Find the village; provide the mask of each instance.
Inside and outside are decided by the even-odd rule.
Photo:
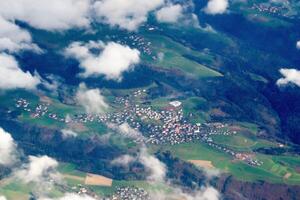
[[[136,102],[138,98],[139,100],[147,94],[147,90],[137,90],[126,96],[120,97],[116,97],[113,103],[116,107],[122,108],[110,113],[100,114],[91,114],[89,113],[77,114],[73,116],[59,116],[58,114],[50,112],[49,109],[50,104],[39,104],[35,107],[31,107],[29,102],[24,99],[18,99],[16,103],[16,107],[30,113],[31,118],[37,118],[46,117],[67,124],[72,122],[81,123],[93,122],[105,124],[112,124],[121,125],[126,123],[135,130],[141,133],[143,136],[144,141],[135,141],[156,145],[168,144],[173,145],[192,142],[202,142],[215,149],[223,152],[233,157],[234,159],[244,161],[250,165],[259,166],[263,163],[255,159],[255,156],[245,153],[237,152],[225,146],[215,143],[212,136],[215,135],[221,135],[229,137],[238,133],[235,131],[231,131],[227,130],[228,124],[224,123],[198,123],[192,124],[185,119],[183,111],[182,102],[177,100],[171,101],[166,109],[155,110],[151,105]]]
[[[156,58],[151,48],[152,43],[150,41],[146,41],[146,40],[143,36],[135,34],[131,34],[130,36],[125,36],[121,38],[120,38],[116,35],[109,36],[114,40],[117,40],[118,43],[124,45],[130,46],[137,49],[144,54],[150,56],[155,60]],[[148,28],[148,31],[153,31],[154,29],[155,28],[152,27]]]
[[[148,192],[143,188],[134,186],[129,186],[117,187],[116,186],[115,191],[113,194],[106,197],[101,197],[94,192],[88,188],[80,184],[76,186],[74,186],[72,187],[72,191],[73,191],[80,195],[88,195],[96,199],[103,200],[150,200],[150,196]]]
[[[279,16],[283,15],[281,16],[287,16],[287,12],[283,12],[287,10],[287,8],[283,6],[277,6],[279,5],[273,6],[275,5],[261,4],[254,4],[251,8],[251,9],[256,10],[262,13],[265,13]],[[285,6],[289,6],[289,2],[287,1],[284,2]]]
[[[103,200],[150,200],[150,197],[147,191],[146,192],[143,188],[133,187],[121,187],[116,189],[118,190],[110,197]]]

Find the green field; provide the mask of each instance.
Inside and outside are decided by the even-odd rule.
[[[11,109],[15,107],[16,100],[20,99],[21,98],[25,98],[27,99],[34,104],[37,104],[39,101],[39,97],[35,94],[31,92],[25,90],[17,89],[19,90],[7,91],[0,91],[0,106],[3,107],[9,108]]]
[[[253,22],[256,23],[260,23],[261,25],[273,28],[277,28],[279,27],[283,28],[285,27],[289,27],[293,24],[291,23],[289,23],[288,20],[282,20],[282,19],[278,17],[274,17],[273,14],[266,12],[260,12],[257,10],[250,9],[254,3],[261,3],[261,0],[257,0],[255,1],[251,1],[247,2],[248,6],[236,4],[231,8],[236,11],[234,12],[239,12],[243,14],[248,20]]]
[[[182,100],[182,105],[184,117],[188,119],[189,122],[194,123],[202,123],[206,122],[210,119],[208,114],[207,111],[208,107],[207,102],[204,98],[198,97],[191,97],[184,100]],[[173,100],[167,97],[161,97],[159,98],[153,99],[151,102],[151,106],[156,110],[160,110],[170,105],[169,103]]]
[[[9,200],[28,200],[32,192],[42,192],[52,198],[58,197],[63,195],[63,192],[62,192],[60,187],[57,187],[49,188],[46,186],[38,185],[34,183],[25,183],[19,180],[17,180],[9,178],[10,179],[4,179],[0,181],[0,196],[2,195],[6,197]]]
[[[82,107],[74,105],[67,105],[62,103],[57,100],[57,97],[53,97],[49,96],[51,97],[47,97],[50,103],[48,107],[48,113],[44,116],[37,118],[33,118],[30,112],[24,111],[20,109],[21,112],[18,119],[23,122],[29,123],[34,125],[56,129],[62,129],[67,128],[65,129],[72,128],[63,122],[49,118],[48,115],[49,113],[53,113],[57,114],[60,118],[64,118],[68,115],[73,116],[76,114],[86,113]],[[23,90],[16,90],[12,91],[4,92],[0,93],[0,105],[11,110],[18,110],[15,105],[17,100],[21,98],[26,99],[30,103],[28,107],[33,111],[38,104],[45,104],[41,99],[40,94],[37,94]],[[103,134],[107,132],[107,127],[103,124],[96,122],[89,122],[85,124],[86,130],[81,131],[79,130],[75,130],[84,136],[87,136],[91,134]]]
[[[238,179],[245,181],[256,181],[263,180],[275,183],[300,184],[300,174],[295,171],[295,167],[300,166],[300,158],[295,157],[291,157],[269,156],[258,154],[257,157],[259,160],[263,161],[263,165],[259,166],[251,166],[241,161],[233,160],[234,159],[227,154],[220,151],[215,150],[205,144],[199,143],[192,143],[188,144],[182,144],[171,146],[166,145],[160,148],[163,150],[166,150],[172,152],[172,154],[186,161],[191,160],[207,160],[212,161],[213,165],[224,173],[228,173],[234,175]],[[283,178],[287,173],[291,173],[291,176],[287,178]],[[156,147],[152,147],[152,151],[156,151],[159,149]],[[284,165],[281,163],[285,163]]]
[[[212,137],[217,144],[223,144],[233,149],[242,150],[251,150],[252,147],[257,143],[254,139],[247,137],[244,136],[240,134],[236,135],[230,136],[219,135],[215,136]]]
[[[152,183],[145,180],[146,181],[136,181],[118,180],[114,180],[112,186],[110,187],[104,187],[94,186],[90,187],[91,189],[101,196],[107,196],[112,194],[120,187],[135,187],[142,188],[149,192],[162,192],[167,193],[172,192],[172,188],[165,183]]]
[[[259,139],[254,136],[245,135],[242,132],[235,135],[225,136],[227,135],[216,135],[212,136],[213,139],[215,143],[223,145],[228,147],[231,149],[239,151],[250,151],[250,152],[255,149],[263,147],[274,147],[279,146],[274,143],[270,141],[263,139]]]
[[[103,186],[85,186],[101,196],[107,196],[112,194],[116,191],[118,187],[127,187],[125,186],[132,187],[132,186],[137,187],[143,188],[146,190],[161,190],[166,191],[170,190],[170,188],[162,183],[158,183],[152,184],[150,182],[144,181],[137,181],[117,180],[113,180],[113,183],[111,187]],[[58,167],[59,172],[63,174],[65,180],[69,186],[73,186],[84,185],[84,180],[86,176],[86,173],[76,170],[76,166],[68,163],[62,163],[64,164],[60,164],[59,169]]]
[[[151,103],[151,107],[152,105],[153,109],[158,110],[160,110],[168,106],[169,106],[169,104],[171,100],[169,98],[165,97],[160,97],[162,98],[157,98],[152,100]]]
[[[200,78],[215,77],[222,76],[222,74],[214,70],[209,68],[210,67],[206,66],[213,62],[213,58],[210,55],[192,50],[166,37],[154,35],[144,35],[148,41],[150,41],[152,45],[151,46],[156,55],[163,55],[161,59],[154,60],[148,56],[143,55],[143,60],[146,60],[146,63],[152,65],[169,69],[179,70],[185,73],[190,76],[195,76],[195,78]],[[187,55],[194,57],[198,60],[201,60],[203,64],[197,62],[188,58],[187,59]]]
[[[207,100],[201,97],[192,97],[185,99],[183,102],[183,113],[184,115],[190,122],[195,123],[202,123],[207,122],[210,118],[207,112],[208,108],[208,104]]]
[[[2,180],[4,181],[0,182],[0,195],[4,195],[6,197],[10,200],[28,200],[31,189],[30,191],[30,186],[18,182],[14,182],[11,180]]]

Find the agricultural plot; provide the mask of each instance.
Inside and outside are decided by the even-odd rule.
[[[213,169],[214,167],[211,161],[203,160],[189,160],[189,162],[197,166],[198,167],[204,168],[207,169]]]
[[[296,157],[284,158],[286,157],[268,156],[259,154],[255,156],[264,163],[260,166],[252,166],[241,161],[232,158],[228,155],[220,151],[213,149],[206,144],[198,143],[192,143],[188,144],[182,144],[171,146],[165,146],[160,148],[167,150],[171,152],[176,156],[188,162],[192,160],[205,160],[205,163],[211,163],[215,168],[220,170],[224,173],[228,173],[234,175],[238,179],[246,181],[253,181],[266,180],[275,183],[300,184],[300,174],[296,170],[299,166],[300,159]]]
[[[206,99],[199,97],[190,97],[183,101],[183,113],[184,115],[190,122],[195,123],[202,123],[207,122],[210,118],[207,112],[208,108],[208,103]]]
[[[29,100],[33,103],[38,103],[39,101],[39,97],[33,93],[29,92],[25,90],[17,89],[19,90],[9,91],[1,91],[0,94],[0,103],[1,107],[11,108],[11,109],[15,107],[15,103],[18,99],[26,97]]]
[[[58,197],[63,195],[63,194],[60,187],[50,187],[52,188],[45,186],[37,185],[34,183],[29,183],[29,184],[18,180],[12,179],[5,179],[0,181],[0,196],[2,195],[6,197],[9,200],[26,200],[30,199],[32,192],[33,191],[40,192],[42,191],[50,197],[53,198]]]
[[[76,166],[68,163],[62,163],[59,167],[59,171],[62,175],[68,186],[77,188],[79,187],[88,189],[94,192],[100,196],[107,196],[111,195],[116,192],[118,188],[127,187],[133,187],[142,188],[148,191],[162,191],[167,192],[172,189],[162,183],[157,183],[153,184],[147,181],[142,181],[144,180],[139,181],[135,180],[136,181],[124,180],[113,180],[107,177],[95,174],[86,173],[76,170]]]
[[[236,135],[235,135],[228,137],[229,136],[219,135],[213,136],[214,142],[216,142],[218,144],[226,145],[226,146],[236,150],[241,150],[245,151],[247,150],[251,150],[257,143],[258,142],[253,139],[248,137],[246,137],[240,134]]]
[[[154,60],[146,56],[145,55],[145,60],[149,60],[145,63],[149,63],[151,65],[162,67],[168,69],[172,69],[179,70],[191,76],[196,76],[196,78],[201,78],[214,77],[223,76],[220,73],[204,65],[212,62],[212,58],[208,55],[194,51],[183,46],[177,43],[166,37],[159,37],[155,36],[145,35],[145,36],[152,44],[152,48],[158,57],[158,59]],[[196,60],[201,60],[206,64],[201,64],[197,62],[186,57],[189,55],[198,59]]]
[[[0,196],[3,195],[9,199],[10,200],[27,200],[29,197],[30,189],[27,185],[15,182],[13,180],[9,179],[5,179],[0,181]]]
[[[112,184],[113,180],[109,178],[102,176],[94,174],[92,174],[88,173],[86,176],[85,181],[85,185],[101,186],[105,186],[109,187],[113,185]]]

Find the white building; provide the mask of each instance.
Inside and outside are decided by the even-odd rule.
[[[169,103],[171,105],[177,108],[178,107],[179,107],[183,104],[179,101],[173,101]]]

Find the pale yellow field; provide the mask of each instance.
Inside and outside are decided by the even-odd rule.
[[[202,167],[207,169],[211,169],[215,168],[212,163],[211,161],[203,160],[189,160],[189,162],[199,167]]]
[[[99,175],[93,174],[87,174],[85,181],[86,186],[87,185],[102,186],[112,186],[112,184],[113,180],[109,178]]]
[[[76,176],[74,175],[64,174],[63,177],[66,178],[75,180],[83,182],[85,181],[85,178],[83,177]]]
[[[283,178],[286,179],[287,179],[293,174],[289,173],[286,173]]]
[[[40,102],[48,104],[52,104],[53,102],[50,98],[44,95],[40,95]]]
[[[76,130],[78,132],[83,132],[88,130],[88,129],[83,123],[79,123],[71,122],[73,123],[69,123],[68,126],[71,130]]]

